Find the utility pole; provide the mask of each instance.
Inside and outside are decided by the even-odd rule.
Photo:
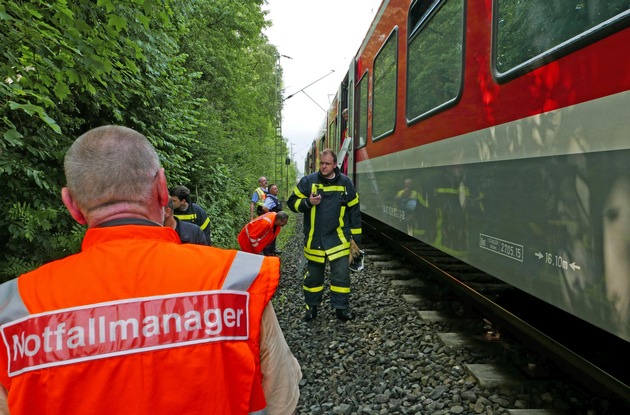
[[[276,64],[276,96],[277,102],[276,125],[276,131],[274,143],[275,143],[274,150],[274,182],[277,183],[279,176],[281,179],[282,171],[281,161],[282,153],[282,104],[283,106],[282,97],[282,70],[280,62],[281,55],[277,55]]]
[[[279,60],[282,58],[292,59],[291,57],[283,54],[276,54],[276,66],[275,70],[276,74],[276,96],[277,102],[276,125],[276,130],[274,150],[274,182],[281,185],[283,177],[283,161],[285,154],[286,145],[282,133],[282,109],[284,100],[282,96],[282,68]]]
[[[287,155],[286,160],[285,158],[286,170],[286,194],[287,196],[285,200],[288,200],[289,194],[289,167],[291,163],[291,158]]]

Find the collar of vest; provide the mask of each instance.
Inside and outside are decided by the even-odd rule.
[[[82,251],[93,246],[113,241],[161,241],[181,243],[175,230],[169,227],[158,226],[147,226],[150,224],[143,222],[139,224],[129,223],[119,223],[118,226],[111,225],[106,227],[100,227],[88,228],[84,237],[82,244]]]
[[[117,219],[114,219],[103,223],[98,226],[98,228],[102,228],[115,226],[126,225],[134,225],[157,226],[162,226],[157,223],[147,219],[139,218],[121,218]]]

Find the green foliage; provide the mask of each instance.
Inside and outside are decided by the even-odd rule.
[[[407,111],[408,118],[414,118],[438,107],[456,98],[460,90],[463,71],[463,18],[465,9],[463,0],[448,0],[441,8],[429,21],[409,44],[408,58],[409,78],[407,82],[409,91]]]
[[[9,206],[6,217],[0,221],[0,227],[7,229],[10,243],[6,245],[1,257],[4,265],[0,272],[0,280],[5,280],[30,270],[46,261],[63,257],[70,253],[78,251],[84,230],[77,224],[73,224],[68,214],[59,206],[40,207],[36,208],[27,202],[16,202]],[[72,231],[68,233],[55,233],[56,225],[63,223]],[[32,251],[34,246],[47,253],[47,257],[42,258],[36,257]]]
[[[209,189],[216,189],[216,191],[207,193],[212,195],[203,206],[210,206],[205,208],[211,220],[213,245],[228,248],[237,248],[236,236],[245,223],[244,215],[247,211],[247,219],[249,219],[249,205],[248,200],[241,195],[228,189],[238,189],[241,185],[239,182],[238,176],[234,174],[234,169],[224,164],[221,164],[210,167],[211,174],[208,186]]]
[[[374,63],[373,121],[373,136],[378,137],[386,133],[393,131],[395,125],[396,107],[397,100],[396,87],[397,80],[396,76],[397,68],[397,31],[396,34],[391,36],[384,45]]]
[[[586,32],[607,20],[626,13],[630,5],[629,0],[610,0],[603,2],[588,2],[584,0],[531,0],[526,2],[519,0],[502,0],[497,2],[498,8],[498,17],[497,40],[495,62],[499,71],[504,72],[524,63],[540,54],[544,53],[576,36]]]
[[[60,200],[60,190],[64,184],[63,157],[67,148],[77,136],[91,128],[106,124],[122,124],[144,133],[157,148],[171,185],[183,183],[194,190],[199,203],[210,215],[214,243],[218,246],[235,247],[236,235],[249,216],[249,198],[259,176],[270,175],[276,158],[287,153],[286,145],[279,153],[276,148],[276,115],[279,111],[278,91],[277,50],[260,34],[266,23],[261,0],[85,0],[6,0],[0,4],[0,191],[9,203],[7,216],[0,218],[0,279],[12,278],[41,264],[78,251],[85,230],[70,218]]]

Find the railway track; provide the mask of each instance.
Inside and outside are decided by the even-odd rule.
[[[623,342],[599,329],[590,326],[555,308],[504,283],[401,232],[374,221],[364,215],[363,230],[369,239],[385,242],[389,250],[404,260],[408,266],[431,276],[463,302],[471,306],[485,322],[486,335],[497,339],[507,337],[540,355],[570,381],[604,399],[608,399],[630,408],[630,378],[622,362],[627,359],[627,351]],[[530,370],[533,377],[536,365],[532,364],[525,371]]]

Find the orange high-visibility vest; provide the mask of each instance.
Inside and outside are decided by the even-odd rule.
[[[9,392],[9,406],[12,414],[104,414],[263,414],[266,406],[262,390],[260,366],[260,326],[263,310],[275,292],[279,277],[279,259],[191,244],[181,245],[173,228],[125,225],[88,229],[80,253],[48,264],[0,286],[0,319],[3,344],[0,348],[0,382]]]
[[[263,251],[263,249],[273,241],[280,232],[282,228],[281,226],[274,227],[277,212],[269,212],[262,215],[245,225],[239,234],[237,239],[241,248],[244,252],[255,253],[257,254]]]

